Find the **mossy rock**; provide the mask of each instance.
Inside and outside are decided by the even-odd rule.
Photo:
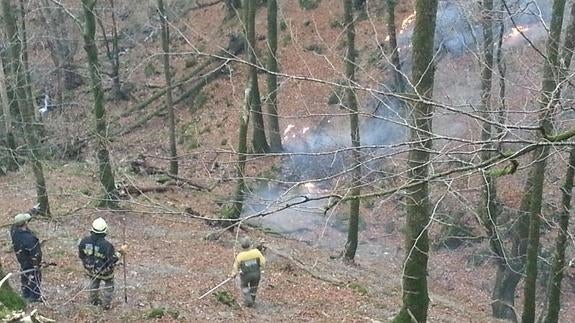
[[[231,293],[225,290],[223,291],[218,291],[214,293],[214,295],[217,301],[223,304],[230,306],[234,306],[236,303],[235,299]]]
[[[146,313],[145,316],[146,319],[157,319],[162,318],[168,314],[171,318],[176,319],[180,316],[178,311],[164,308],[153,308]]]
[[[5,309],[9,311],[20,311],[26,308],[26,304],[22,297],[12,289],[8,282],[4,282],[0,290],[0,303],[3,305],[0,307],[2,311]],[[3,278],[6,275],[0,270],[0,274]]]
[[[359,294],[363,296],[367,295],[368,294],[368,290],[367,289],[365,286],[361,284],[356,282],[351,282],[353,283],[349,283],[348,286],[350,288]]]

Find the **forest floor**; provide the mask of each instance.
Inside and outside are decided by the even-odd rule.
[[[46,303],[29,305],[59,322],[199,322],[210,321],[243,322],[341,322],[386,322],[397,313],[401,305],[401,270],[404,257],[401,212],[398,200],[390,199],[373,202],[377,207],[363,206],[361,215],[366,227],[360,233],[360,243],[354,264],[349,264],[336,257],[345,244],[345,233],[319,229],[312,233],[314,240],[291,235],[284,236],[244,226],[238,231],[224,231],[218,240],[205,240],[208,235],[222,229],[184,211],[188,208],[201,216],[216,217],[221,211],[221,201],[229,197],[233,190],[234,154],[226,153],[236,148],[237,124],[245,82],[245,71],[235,65],[235,75],[214,82],[204,89],[205,103],[201,109],[189,111],[186,101],[177,107],[182,142],[177,145],[181,155],[180,176],[214,188],[211,192],[199,192],[184,184],[160,193],[148,193],[124,199],[120,204],[121,210],[99,210],[93,206],[100,192],[94,153],[87,148],[84,161],[49,161],[45,166],[53,217],[33,219],[30,226],[42,240],[45,260],[58,263],[44,271],[43,287]],[[491,317],[490,299],[496,268],[485,256],[486,243],[471,243],[454,250],[436,249],[431,250],[428,277],[430,295],[429,322],[499,322]],[[287,24],[280,40],[280,60],[283,73],[334,81],[341,77],[343,35],[340,26],[342,6],[324,0],[317,10],[301,11],[296,1],[282,2],[282,20]],[[110,226],[109,239],[116,245],[128,244],[125,281],[123,265],[116,268],[116,289],[112,309],[108,311],[87,304],[87,280],[77,255],[77,242],[88,233],[92,221],[101,215]],[[156,118],[109,145],[118,181],[143,187],[157,186],[156,177],[129,173],[129,162],[142,153],[155,166],[166,169],[166,118]],[[299,82],[287,79],[283,81],[280,93],[281,128],[302,134],[335,108],[326,104],[332,88],[323,84]],[[239,249],[238,238],[246,235],[263,247],[268,263],[264,271],[256,307],[244,308],[236,285],[231,282],[199,301],[200,296],[226,278]],[[19,271],[9,240],[8,227],[16,213],[30,209],[35,203],[32,174],[27,165],[20,171],[0,178],[0,223],[5,228],[0,255],[5,272]],[[173,41],[181,52],[190,51],[189,44],[207,51],[227,43],[227,33],[234,28],[223,23],[222,6],[213,6],[187,14],[188,21],[175,23],[189,39]],[[142,103],[163,81],[161,72],[145,76],[144,65],[159,52],[158,38],[152,43],[144,41],[122,58],[129,67],[129,81],[137,86],[133,94]],[[358,47],[363,66],[374,67],[360,70],[358,77],[369,87],[378,86],[382,72],[370,64],[385,36],[383,20],[374,25],[367,19],[357,23]],[[65,122],[73,128],[63,136],[72,136],[91,127],[90,110],[91,95],[85,87],[75,98],[85,108],[75,117],[53,117],[53,122]],[[563,322],[575,322],[575,285],[572,278],[566,278],[561,318]],[[109,115],[118,118],[113,126],[127,126],[147,110],[128,117],[118,117],[134,103],[107,103]],[[280,158],[249,160],[249,176],[257,177],[281,163]],[[184,55],[173,55],[176,78],[184,77],[188,63]],[[504,196],[517,194],[517,183],[509,182],[500,192]],[[398,20],[411,14],[410,0],[398,9]],[[451,63],[455,65],[476,64],[462,59]],[[265,37],[258,33],[261,48],[265,48]],[[520,314],[521,300],[518,296],[515,303]],[[13,278],[9,282],[17,288],[19,279]],[[260,16],[258,31],[266,20]],[[364,91],[359,100],[369,99]],[[161,71],[159,59],[154,69]],[[470,93],[457,91],[462,97]],[[228,295],[233,297],[225,304]]]
[[[43,241],[44,260],[56,262],[57,266],[44,270],[43,287],[46,304],[32,304],[30,308],[38,308],[42,314],[62,322],[131,322],[151,320],[154,315],[164,316],[154,321],[171,322],[230,321],[255,322],[278,321],[282,322],[305,321],[328,322],[340,321],[355,322],[385,322],[399,310],[401,297],[400,273],[403,255],[401,234],[397,232],[380,239],[391,252],[371,257],[369,244],[360,244],[355,266],[330,257],[336,254],[331,250],[247,228],[238,233],[226,232],[217,241],[205,240],[208,234],[221,230],[184,214],[137,207],[166,199],[165,193],[146,195],[146,201],[136,199],[125,204],[133,209],[129,211],[103,211],[64,202],[71,197],[54,195],[53,202],[56,219],[35,219],[30,226]],[[497,322],[490,318],[489,295],[493,280],[494,266],[472,266],[467,256],[473,253],[472,248],[455,252],[441,251],[432,253],[429,278],[431,297],[429,322]],[[110,229],[109,239],[117,246],[125,242],[129,247],[126,259],[126,282],[120,265],[116,270],[116,289],[112,310],[106,311],[88,304],[87,280],[77,255],[77,241],[88,233],[91,222],[97,215],[107,219]],[[236,238],[247,235],[257,244],[262,244],[268,263],[264,271],[256,308],[246,308],[241,305],[239,291],[232,282],[217,290],[227,292],[235,299],[229,304],[222,303],[214,293],[198,301],[199,296],[226,278],[239,248]],[[21,172],[0,179],[3,196],[0,206],[3,210],[1,223],[9,223],[13,213],[33,202],[33,195],[29,188],[30,176]],[[52,188],[69,192],[77,190],[69,185],[79,183],[73,180],[57,182],[58,178],[73,178],[72,174],[50,171],[48,177]],[[6,239],[2,239],[2,260],[5,271],[16,272],[18,267],[13,255],[6,230]],[[564,297],[564,310],[572,313],[563,317],[568,321],[573,317],[573,303],[571,297]],[[186,202],[186,194],[173,193],[168,196],[174,204]],[[368,239],[370,234],[377,234],[376,230],[362,233],[362,239]],[[15,279],[10,282],[17,287],[19,282]],[[128,300],[124,304],[124,292]]]

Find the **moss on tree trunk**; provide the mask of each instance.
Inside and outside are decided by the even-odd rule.
[[[412,83],[416,84],[415,91],[419,96],[420,100],[415,101],[410,117],[411,129],[411,144],[408,156],[409,180],[417,184],[406,189],[407,201],[407,214],[405,230],[405,242],[406,258],[404,265],[402,281],[403,291],[403,305],[398,315],[394,318],[393,322],[426,322],[429,303],[427,283],[427,269],[429,245],[428,228],[430,218],[429,191],[427,179],[429,158],[432,147],[431,134],[432,128],[433,106],[427,102],[433,97],[434,76],[435,72],[433,59],[434,51],[434,36],[438,0],[416,0],[416,14],[414,30],[412,41],[413,53],[412,58],[413,64]]]
[[[100,72],[101,68],[99,64],[97,48],[94,40],[95,34],[95,21],[94,8],[97,0],[82,0],[82,4],[85,17],[84,32],[84,48],[88,57],[88,61],[90,76],[92,83],[92,90],[94,98],[94,108],[96,137],[97,145],[96,151],[98,161],[100,181],[104,189],[104,196],[100,204],[107,207],[115,207],[118,200],[118,195],[113,175],[109,153],[107,148],[108,140],[108,133],[106,116],[103,98],[103,92]]]

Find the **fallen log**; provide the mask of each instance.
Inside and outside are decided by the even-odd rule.
[[[128,185],[123,185],[118,188],[119,193],[121,197],[126,197],[130,196],[131,197],[140,195],[151,192],[162,193],[173,189],[175,185],[158,186],[146,187],[139,187],[135,185],[130,184]]]
[[[198,93],[210,82],[216,79],[222,75],[219,71],[226,66],[224,63],[211,72],[203,76],[196,80],[198,82],[192,88],[174,100],[173,104],[175,105],[179,103],[189,97]],[[120,137],[129,133],[139,128],[145,124],[150,120],[155,117],[160,115],[168,108],[164,105],[155,110],[147,114],[126,129],[120,130],[114,133],[111,137]],[[150,103],[154,101],[148,102]]]
[[[289,261],[297,267],[307,273],[314,278],[331,284],[340,287],[347,286],[347,283],[331,277],[323,275],[320,273],[307,266],[302,262],[294,258],[290,255],[282,252],[276,249],[270,248],[272,247],[267,246],[266,249],[267,252],[271,252],[280,257]]]
[[[180,182],[184,183],[193,187],[200,191],[211,191],[213,188],[214,187],[210,188],[205,186],[194,182],[191,180],[181,177],[171,174],[167,172],[164,172],[164,176],[165,175]]]
[[[172,89],[177,89],[189,82],[199,81],[207,75],[211,75],[213,71],[204,74],[198,77],[204,69],[222,59],[221,57],[232,57],[239,54],[243,51],[245,45],[245,41],[243,37],[238,37],[234,35],[231,35],[226,48],[219,51],[215,56],[211,57],[195,69],[186,77],[172,85]],[[167,88],[166,88],[154,94],[145,101],[134,106],[121,114],[121,117],[129,116],[132,112],[144,109],[147,106],[163,96],[167,93]],[[214,71],[216,71],[227,65],[230,61],[225,60]],[[187,97],[193,90],[188,91],[182,96],[174,104],[178,102],[183,98]],[[214,5],[220,1],[216,1]]]
[[[167,87],[155,93],[144,101],[135,105],[124,112],[119,116],[123,117],[127,117],[132,113],[143,109],[150,104],[154,102],[160,98],[167,93]],[[197,76],[201,71],[210,65],[215,61],[213,60],[208,60],[201,65],[197,68],[193,70],[190,74],[174,84],[171,89],[177,89],[189,82],[197,81],[200,77]]]
[[[194,188],[199,191],[210,191],[213,189],[197,183],[192,180],[171,174],[169,172],[157,167],[153,166],[147,164],[143,155],[139,155],[137,159],[131,161],[130,166],[131,170],[136,174],[153,175],[163,175],[182,183],[186,184]]]

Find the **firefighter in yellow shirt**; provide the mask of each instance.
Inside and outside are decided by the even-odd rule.
[[[238,254],[235,259],[231,276],[236,276],[239,272],[240,280],[240,286],[244,299],[244,304],[249,307],[253,306],[255,302],[255,299],[261,275],[261,269],[265,264],[265,258],[259,250],[255,248],[251,248],[251,241],[247,238],[243,238],[241,241],[241,246],[243,251]]]

